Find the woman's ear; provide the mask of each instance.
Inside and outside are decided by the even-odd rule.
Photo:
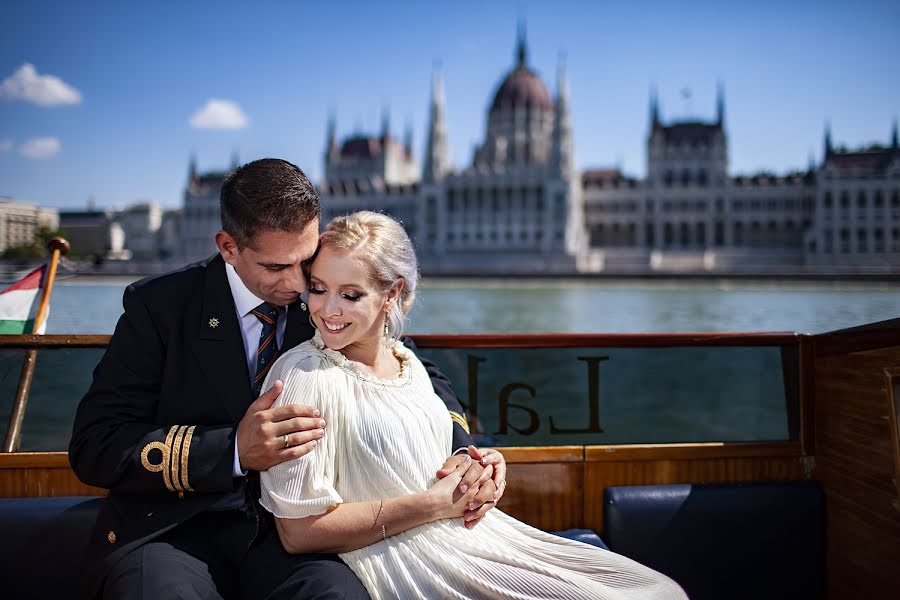
[[[390,310],[396,302],[399,302],[400,294],[404,288],[405,282],[402,278],[394,282],[394,283],[388,291],[385,303],[385,311]]]

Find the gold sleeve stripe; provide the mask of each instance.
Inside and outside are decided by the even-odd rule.
[[[171,473],[171,478],[174,486],[177,491],[184,491],[184,490],[181,484],[179,472],[182,440],[187,426],[179,426],[171,448],[171,457],[170,461]]]
[[[195,426],[181,426],[175,425],[170,428],[164,442],[154,441],[145,445],[141,452],[141,464],[148,471],[154,473],[162,473],[164,486],[170,491],[194,491],[188,483],[188,463],[190,447]],[[159,463],[150,462],[150,452],[154,450],[159,450],[161,454],[161,459]]]
[[[181,481],[183,488],[187,491],[194,491],[188,482],[188,461],[192,437],[196,426],[190,426],[185,433],[181,457]]]
[[[453,422],[458,424],[467,432],[465,433],[470,433],[469,426],[465,416],[459,413],[452,411],[448,411]]]

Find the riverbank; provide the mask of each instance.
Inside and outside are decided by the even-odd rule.
[[[542,281],[565,282],[619,281],[640,282],[677,282],[681,283],[725,281],[762,282],[808,282],[885,283],[900,284],[900,271],[848,270],[768,270],[732,272],[639,272],[623,273],[619,272],[552,274],[538,273],[466,273],[462,272],[422,273],[422,278],[429,281],[442,281],[453,282],[463,280],[488,281],[494,280],[516,282]],[[76,270],[60,268],[58,277],[63,280],[75,280],[87,282],[102,281],[112,278],[127,278],[135,281],[146,277],[158,275],[181,268],[181,264],[169,264],[153,268],[102,268],[86,270]],[[0,269],[0,281],[13,282],[35,267],[27,267],[13,271]]]

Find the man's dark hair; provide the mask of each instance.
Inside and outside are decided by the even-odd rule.
[[[265,158],[248,163],[227,174],[221,189],[220,202],[222,229],[233,238],[239,247],[252,246],[256,235],[263,231],[301,231],[311,222],[318,217],[320,212],[318,195],[309,179],[297,166],[280,159]]]

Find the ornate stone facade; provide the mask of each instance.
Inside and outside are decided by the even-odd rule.
[[[436,72],[432,84],[428,129],[421,174],[412,153],[410,131],[402,144],[392,136],[386,116],[380,136],[353,135],[338,145],[334,118],[329,124],[324,156],[325,179],[320,185],[324,221],[359,209],[386,212],[401,221],[414,240],[424,273],[467,274],[527,274],[785,271],[870,268],[893,269],[900,265],[900,156],[896,122],[890,144],[851,151],[834,148],[827,130],[823,161],[799,173],[734,176],[729,171],[724,92],[719,88],[714,120],[664,121],[654,92],[651,96],[647,148],[647,175],[643,179],[628,176],[615,169],[576,170],[566,71],[560,66],[555,98],[528,63],[524,34],[520,31],[513,68],[502,78],[490,102],[484,140],[476,147],[469,165],[458,170],[450,164],[442,79]],[[193,166],[185,198],[182,244],[187,257],[213,252],[212,235],[218,228],[218,194],[223,173],[197,174]]]

